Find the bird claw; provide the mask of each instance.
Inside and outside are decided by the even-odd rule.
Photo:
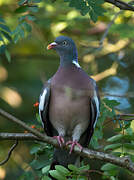
[[[53,138],[57,140],[61,148],[63,146],[61,145],[65,143],[63,142],[65,142],[63,137],[61,136],[54,136]]]
[[[70,145],[71,143],[71,148],[69,154],[71,154],[75,146],[78,146],[82,152],[83,147],[76,141],[68,141],[66,144],[66,145]]]

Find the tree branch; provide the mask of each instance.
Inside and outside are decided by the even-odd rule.
[[[13,151],[16,147],[18,144],[18,140],[16,138],[16,141],[12,146],[9,151],[7,157],[5,159],[5,161],[4,159],[1,163],[0,161],[0,166],[4,165],[10,158],[11,155]]]
[[[122,10],[127,10],[134,11],[134,6],[133,6],[130,4],[134,1],[132,1],[128,3],[125,2],[120,0],[106,0],[104,1],[114,5]]]
[[[0,110],[0,115],[18,124],[30,132],[32,133],[28,134],[19,133],[21,134],[0,133],[0,140],[10,139],[13,140],[13,139],[18,140],[37,140],[51,144],[54,146],[59,148],[57,141],[52,138],[45,135],[36,130],[31,128],[23,122],[10,114],[1,109]],[[100,152],[92,150],[86,149],[88,148],[83,148],[82,152],[78,147],[75,147],[74,150],[76,154],[78,154],[83,157],[102,160],[102,161],[109,162],[124,168],[129,170],[129,171],[134,173],[134,163],[128,158],[130,157],[122,157],[120,158],[107,153]],[[62,147],[68,150],[69,150],[69,147],[66,147]]]

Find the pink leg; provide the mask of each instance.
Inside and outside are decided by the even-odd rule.
[[[62,144],[64,144],[64,138],[61,136],[54,136],[53,138],[57,140],[61,148]]]
[[[69,141],[65,144],[68,145],[70,145],[71,143],[71,148],[69,154],[71,154],[75,146],[77,145],[80,149],[82,152],[83,147],[75,140],[76,141]]]

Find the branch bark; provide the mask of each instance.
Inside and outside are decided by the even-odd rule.
[[[129,3],[123,2],[125,1],[117,0],[106,0],[104,1],[114,5],[122,10],[127,10],[134,11],[134,6],[133,6],[130,4],[134,1],[132,1]]]
[[[8,113],[1,109],[0,110],[0,115],[4,117],[9,120],[14,122],[21,126],[30,132],[31,133],[0,133],[0,140],[7,140],[5,139],[12,140],[36,140],[44,142],[51,144],[55,147],[56,147],[60,148],[57,142],[57,141],[50,137],[46,136],[46,134],[43,134],[36,130],[31,128],[23,122],[17,118]],[[91,159],[97,159],[101,160],[105,162],[109,162],[124,168],[128,170],[133,173],[134,173],[134,164],[129,157],[122,157],[120,158],[107,153],[101,152],[96,151],[85,148],[84,147],[82,151],[77,147],[75,147],[73,151],[83,157],[85,157]],[[69,147],[62,147],[68,150],[69,152]]]

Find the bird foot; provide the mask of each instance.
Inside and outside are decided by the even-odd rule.
[[[76,141],[69,141],[65,144],[68,145],[70,145],[71,143],[71,148],[69,154],[71,154],[75,146],[77,145],[80,149],[82,152],[83,147],[75,140]]]
[[[61,148],[63,146],[61,145],[65,143],[63,142],[65,142],[63,137],[61,136],[54,136],[53,138],[57,140]]]

